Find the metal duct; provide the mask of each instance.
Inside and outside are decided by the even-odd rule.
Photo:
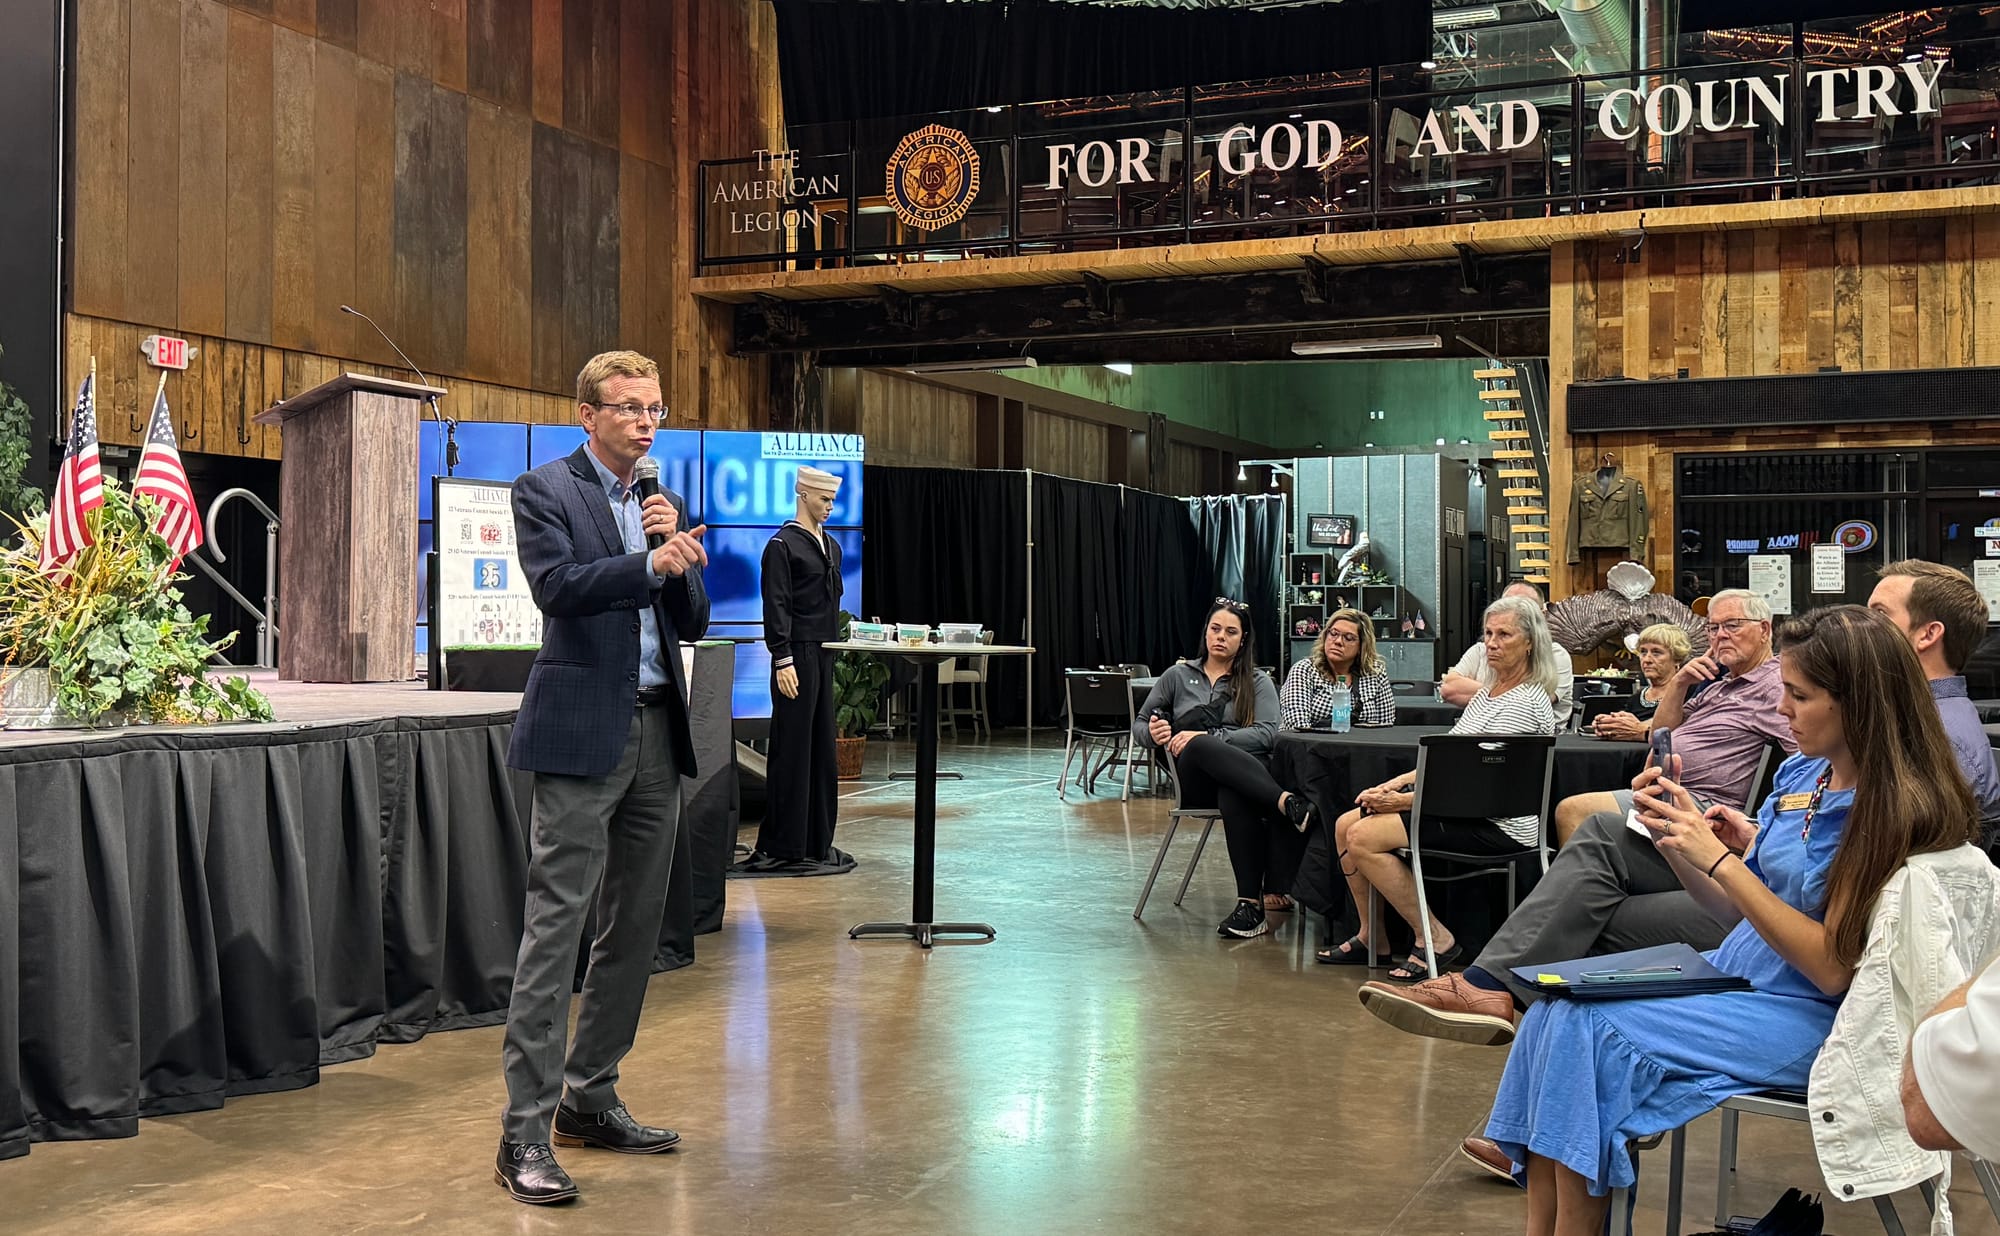
[[[1543,0],[1544,4],[1557,15],[1580,53],[1579,68],[1589,75],[1609,74],[1631,69],[1632,26],[1629,0]]]

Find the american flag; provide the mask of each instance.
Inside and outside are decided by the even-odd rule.
[[[203,532],[188,478],[177,447],[177,432],[170,413],[162,382],[156,395],[146,442],[135,479],[134,494],[151,495],[159,504],[162,510],[154,531],[166,540],[174,555],[173,565],[176,569],[184,556],[203,543]]]
[[[40,569],[46,574],[53,571],[94,540],[85,517],[88,512],[102,506],[103,496],[99,443],[94,406],[94,368],[80,388],[73,416],[73,424],[51,504],[48,530],[41,547]]]

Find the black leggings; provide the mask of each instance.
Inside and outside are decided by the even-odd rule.
[[[1306,840],[1276,808],[1282,790],[1262,759],[1213,735],[1200,735],[1189,742],[1175,761],[1185,807],[1218,807],[1222,815],[1229,856],[1235,876],[1238,898],[1260,901],[1264,891],[1289,892]]]

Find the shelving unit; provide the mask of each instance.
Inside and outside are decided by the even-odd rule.
[[[1333,585],[1323,582],[1330,578],[1337,555],[1316,552],[1290,554],[1288,568],[1286,629],[1292,662],[1309,655],[1328,614],[1350,607],[1370,616],[1379,653],[1391,678],[1433,678],[1436,640],[1427,634],[1407,637],[1402,634],[1403,618],[1416,616],[1403,587],[1395,584]],[[1297,623],[1310,620],[1310,634],[1299,635]],[[1316,592],[1318,600],[1308,599]]]

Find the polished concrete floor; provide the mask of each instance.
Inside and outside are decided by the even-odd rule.
[[[845,787],[840,843],[861,861],[847,877],[732,882],[725,931],[700,939],[696,966],[656,978],[621,1091],[636,1114],[682,1131],[684,1150],[657,1159],[572,1150],[560,1156],[584,1190],[580,1204],[545,1211],[511,1203],[490,1177],[501,1097],[499,1028],[446,1033],[326,1071],[316,1089],[232,1101],[223,1111],[148,1121],[134,1140],[39,1144],[27,1158],[0,1165],[0,1232],[622,1232],[819,1234],[1351,1232],[1419,1236],[1520,1231],[1522,1195],[1461,1161],[1455,1147],[1482,1119],[1505,1053],[1406,1037],[1360,1012],[1355,972],[1312,965],[1289,922],[1262,940],[1223,942],[1214,932],[1232,897],[1219,834],[1180,909],[1165,875],[1142,924],[1129,915],[1165,820],[1163,800],[1106,794],[1061,805],[1052,786],[1060,745],[1000,742],[944,744],[944,764],[967,774],[941,790],[937,915],[994,923],[998,940],[922,951],[904,942],[850,942],[847,925],[908,914],[910,786],[883,776],[911,762],[909,745],[871,744],[867,780]],[[1736,1210],[1760,1214],[1786,1185],[1817,1182],[1805,1126],[1747,1118]],[[1715,1125],[1708,1116],[1691,1137],[1690,1215],[1712,1215]],[[1953,1194],[1962,1232],[1993,1236],[1994,1223],[1964,1171]],[[1636,1231],[1657,1234],[1664,1152],[1654,1153]],[[1880,1231],[1871,1209],[1839,1205],[1829,1216],[1830,1232]],[[1919,1207],[1906,1199],[1902,1213],[1917,1232]]]

